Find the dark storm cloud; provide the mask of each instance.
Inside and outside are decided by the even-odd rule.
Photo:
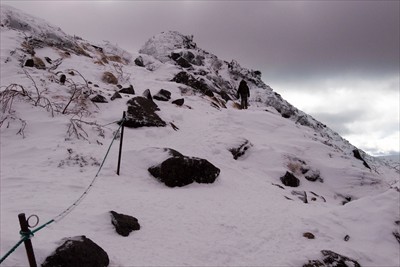
[[[28,13],[42,18],[62,28],[66,33],[74,34],[91,41],[109,40],[127,50],[137,52],[150,37],[163,31],[176,30],[184,34],[193,35],[198,46],[228,61],[235,59],[244,67],[261,71],[265,82],[288,99],[291,103],[309,113],[341,134],[353,135],[362,132],[375,131],[373,126],[379,124],[381,129],[387,129],[386,134],[391,135],[400,131],[389,126],[399,124],[399,93],[400,1],[395,1],[1,1],[12,5]],[[370,151],[382,151],[373,147],[376,144],[366,143]],[[392,116],[391,120],[383,119],[388,116]]]

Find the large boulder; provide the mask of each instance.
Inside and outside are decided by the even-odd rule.
[[[201,183],[213,183],[216,179],[220,173],[220,169],[216,167],[208,161],[204,159],[192,157],[189,157],[182,155],[178,152],[173,155],[159,164],[155,166],[150,167],[148,170],[151,174],[153,176],[162,182],[169,187],[181,187],[190,184],[194,182]]]
[[[124,123],[124,126],[135,128],[142,127],[163,127],[167,124],[154,112],[159,110],[156,104],[144,97],[139,96],[129,100],[127,103],[128,106],[126,119]]]
[[[42,267],[69,267],[74,266],[97,267],[104,267],[109,265],[109,258],[106,252],[99,246],[85,236],[79,236],[77,237],[69,238],[59,247],[55,251],[52,255],[48,256],[42,265]]]
[[[117,233],[123,236],[127,236],[131,233],[129,232],[140,230],[140,224],[139,224],[137,219],[134,217],[127,215],[118,213],[114,211],[110,211],[112,224],[114,225]]]

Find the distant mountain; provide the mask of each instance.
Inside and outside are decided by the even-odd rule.
[[[111,42],[95,43],[64,33],[60,28],[8,6],[1,5],[0,93],[1,175],[1,257],[18,242],[17,215],[22,212],[39,215],[41,224],[54,218],[55,223],[36,233],[33,241],[37,262],[49,264],[54,258],[48,257],[66,240],[64,249],[89,238],[105,250],[111,266],[206,266],[360,266],[397,266],[399,257],[400,221],[399,207],[400,169],[391,160],[371,157],[351,144],[327,126],[288,103],[262,80],[260,71],[243,68],[237,61],[227,62],[202,49],[194,42],[194,38],[175,31],[167,31],[151,37],[137,53],[130,53]],[[235,94],[242,78],[250,87],[249,109],[241,111]],[[117,141],[108,149],[114,138],[120,139],[118,130],[123,120],[125,125],[120,176],[115,174],[118,152]],[[19,248],[3,262],[8,266],[20,266],[26,264],[23,248]],[[126,221],[135,221],[135,232],[121,230],[117,224],[121,213],[128,214]],[[69,258],[79,261],[77,249]]]

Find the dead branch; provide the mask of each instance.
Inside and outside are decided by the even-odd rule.
[[[70,119],[70,124],[67,131],[68,136],[71,137],[73,136],[78,139],[83,139],[87,141],[89,141],[89,135],[85,129],[84,130],[84,126],[89,126],[97,132],[99,136],[104,138],[105,136],[105,131],[101,125],[97,124],[97,122],[93,122],[87,121],[82,120],[82,116],[78,118],[75,118],[75,116]]]
[[[27,124],[26,121],[20,118],[15,116],[16,115],[9,114],[0,120],[0,129],[6,121],[8,121],[6,129],[7,127],[8,129],[10,125],[10,121],[19,121],[21,125],[19,130],[18,130],[16,134],[18,134],[25,138],[25,134],[24,131]]]

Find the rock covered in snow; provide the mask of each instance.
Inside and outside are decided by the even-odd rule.
[[[160,91],[152,97],[155,99],[161,101],[169,101],[171,98],[171,92],[167,90],[163,89],[160,89]]]
[[[125,126],[134,128],[143,127],[163,127],[167,124],[154,112],[159,110],[156,104],[150,100],[144,97],[139,96],[129,100],[127,103],[128,106],[126,119],[124,123]]]
[[[59,247],[58,247],[52,255],[48,256],[42,265],[44,267],[66,267],[77,266],[100,267],[105,267],[109,265],[109,258],[106,252],[99,246],[91,240],[85,236],[77,236],[79,237],[67,238],[66,241]]]
[[[117,233],[123,236],[127,236],[133,231],[141,230],[140,229],[140,225],[138,221],[135,217],[128,215],[118,213],[114,211],[110,211],[111,219],[112,223],[115,227]]]
[[[188,157],[183,155],[179,153],[173,153],[173,156],[165,160],[159,164],[151,167],[148,170],[153,176],[162,182],[169,187],[181,187],[190,184],[194,182],[201,183],[213,183],[216,179],[220,173],[220,169],[216,167],[208,161],[204,159],[193,157]]]

